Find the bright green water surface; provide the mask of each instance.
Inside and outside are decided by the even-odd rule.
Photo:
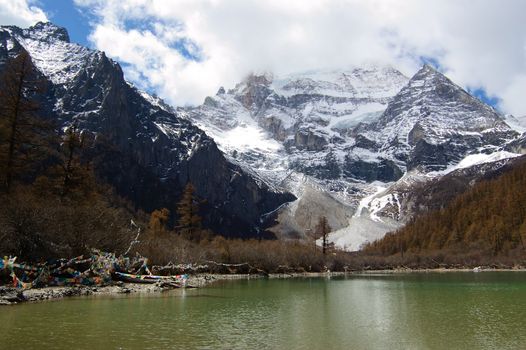
[[[0,308],[0,349],[390,349],[526,349],[526,272],[483,272],[479,273],[429,273],[304,279],[235,281],[220,283],[208,288],[151,296],[101,297],[88,297]]]

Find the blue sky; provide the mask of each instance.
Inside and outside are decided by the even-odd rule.
[[[91,48],[96,49],[93,44],[88,38],[93,27],[89,24],[96,22],[96,18],[89,11],[82,7],[75,5],[74,1],[70,0],[42,0],[38,2],[40,8],[46,13],[49,21],[55,24],[67,28],[71,41]],[[171,47],[181,53],[182,56],[189,60],[197,61],[201,61],[200,49],[197,45],[187,38],[183,38],[174,42]],[[152,30],[150,22],[142,20],[129,20],[124,23],[127,29]]]
[[[487,91],[482,87],[466,87],[466,91],[472,95],[476,97],[485,103],[490,105],[496,109],[499,110],[500,99],[495,96],[488,95]],[[432,66],[439,71],[443,73],[446,73],[437,58],[432,57],[420,56],[420,60],[423,64],[427,64]]]
[[[93,48],[93,45],[89,42],[88,37],[91,30],[89,11],[84,11],[78,7],[70,0],[48,0],[48,1],[39,1],[40,6],[48,16],[48,19],[55,24],[67,28],[71,41]]]
[[[272,72],[278,75],[317,69],[339,69],[357,66],[367,62],[392,65],[408,76],[413,75],[423,63],[431,64],[474,95],[505,112],[521,116],[526,115],[526,99],[522,96],[526,90],[526,28],[523,15],[526,11],[526,0],[508,0],[504,3],[499,0],[396,0],[265,0],[102,0],[0,0],[0,23],[27,26],[43,18],[68,29],[72,41],[99,50],[121,63],[128,79],[143,89],[156,93],[173,105],[200,104],[207,95],[214,94],[220,86],[232,87],[250,72]]]

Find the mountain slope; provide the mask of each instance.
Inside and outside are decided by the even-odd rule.
[[[281,77],[270,74],[252,74],[231,89],[220,88],[216,95],[207,97],[201,106],[174,110],[160,99],[140,91],[125,81],[120,66],[101,53],[70,43],[66,30],[47,23],[40,23],[30,28],[3,27],[0,31],[0,62],[22,50],[28,51],[39,71],[47,79],[48,91],[42,100],[43,113],[55,119],[61,128],[75,123],[96,141],[94,150],[98,174],[111,183],[120,193],[147,211],[163,206],[173,209],[184,185],[190,179],[196,187],[198,196],[206,200],[203,208],[207,225],[226,235],[258,235],[260,228],[276,223],[272,230],[279,237],[308,237],[313,230],[318,216],[326,215],[334,231],[330,239],[342,248],[354,250],[405,223],[419,211],[414,208],[426,207],[425,198],[415,195],[452,171],[462,169],[477,162],[512,158],[525,149],[525,138],[505,122],[513,119],[502,115],[469,94],[438,71],[427,65],[409,79],[392,67],[370,65],[342,70],[304,72]]]
[[[191,180],[197,189],[197,195],[207,201],[203,208],[206,225],[226,235],[256,235],[262,214],[273,210],[286,201],[293,199],[291,195],[250,176],[238,166],[227,161],[212,139],[188,120],[179,116],[162,102],[138,90],[125,81],[122,71],[119,65],[106,57],[103,52],[90,50],[69,42],[66,30],[49,23],[39,23],[27,29],[22,29],[12,26],[0,28],[0,59],[5,62],[6,57],[15,55],[22,50],[27,50],[38,69],[48,80],[48,88],[42,108],[63,128],[75,123],[98,142],[96,148],[98,163],[96,169],[101,177],[113,184],[120,194],[130,199],[139,207],[149,211],[161,207],[174,208],[187,181]]]
[[[505,122],[503,117],[490,107],[469,94],[429,65],[425,65],[395,97],[378,121],[366,128],[362,135],[375,143],[369,150],[385,154],[400,166],[409,170],[420,167],[428,171],[444,170],[450,164],[458,163],[465,155],[476,150],[493,150],[518,135]]]
[[[286,188],[300,198],[294,205],[282,208],[280,212],[280,224],[275,230],[280,236],[301,237],[313,229],[315,220],[303,220],[304,213],[313,213],[312,208],[340,208],[335,211],[328,211],[329,222],[333,228],[345,227],[363,192],[363,180],[380,178],[389,181],[402,175],[399,170],[390,168],[391,163],[386,161],[379,167],[364,161],[362,168],[344,169],[346,155],[357,141],[347,136],[348,131],[361,122],[377,120],[390,100],[409,80],[393,68],[372,65],[368,67],[334,71],[314,71],[282,77],[275,77],[270,74],[250,75],[232,89],[220,88],[216,95],[207,97],[202,106],[177,110],[196,123],[214,138],[226,155],[246,169],[251,169],[270,182]],[[323,215],[322,210],[315,210],[315,215]],[[316,190],[320,195],[313,195]]]
[[[351,138],[346,137],[346,132],[361,122],[377,120],[389,101],[407,83],[407,78],[393,68],[372,66],[367,68],[338,71],[316,71],[275,78],[271,74],[259,75],[250,75],[233,89],[226,91],[222,87],[215,96],[206,98],[202,106],[185,110],[189,118],[195,121],[211,135],[225,152],[253,168],[265,170],[273,170],[279,174],[266,174],[274,180],[281,181],[286,175],[288,169],[307,174],[319,179],[338,180],[341,176],[347,178],[355,175],[351,169],[348,174],[341,169],[345,155],[356,142]],[[233,137],[240,142],[232,141]]]
[[[216,95],[207,97],[201,107],[181,109],[181,114],[196,122],[211,135],[230,158],[244,168],[251,169],[270,182],[284,186],[298,197],[297,201],[280,209],[276,233],[290,237],[303,237],[313,231],[317,216],[326,215],[334,231],[329,239],[344,249],[356,250],[363,244],[401,226],[416,213],[410,205],[415,198],[411,194],[414,188],[427,185],[431,180],[439,178],[461,165],[474,159],[494,159],[514,157],[521,146],[518,132],[505,123],[506,118],[462,89],[432,67],[426,65],[410,79],[390,67],[373,66],[337,71],[316,71],[277,77],[270,74],[250,75],[231,90],[220,88]]]
[[[526,185],[526,163],[523,156],[509,164],[497,174],[493,173],[492,180],[482,181],[457,197],[439,210],[434,210],[416,219],[403,228],[366,247],[367,252],[389,255],[406,251],[423,253],[437,250],[461,247],[465,252],[472,250],[489,253],[495,255],[503,253],[508,254],[510,250],[517,249],[524,250],[526,237],[526,211],[524,205],[526,198],[523,190]]]

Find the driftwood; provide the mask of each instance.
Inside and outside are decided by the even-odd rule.
[[[240,267],[251,267],[251,265],[250,264],[245,262],[245,263],[232,264],[224,263],[220,263],[213,261],[206,261],[207,263],[212,264],[218,266],[229,267],[233,268]]]
[[[131,226],[132,226],[137,228],[137,234],[134,240],[131,241],[129,246],[125,252],[124,251],[123,255],[126,256],[134,245],[140,243],[139,238],[141,233],[141,229],[131,218],[131,223],[130,221]]]
[[[175,264],[171,262],[167,264],[162,266],[156,265],[152,266],[151,270],[153,274],[162,275],[168,275],[190,273],[204,273],[209,272],[210,268],[208,265],[204,265],[200,264],[201,265],[187,264]]]
[[[233,274],[237,273],[248,274],[267,274],[266,272],[253,266],[248,263],[237,263],[235,264],[223,263],[212,261],[206,261],[201,264],[175,264],[171,262],[163,266],[152,266],[152,273],[161,275],[172,274],[197,273],[216,273]]]
[[[12,285],[17,288],[27,289],[35,287],[39,287],[56,285],[103,285],[113,283],[115,278],[118,277],[118,273],[129,275],[136,279],[142,279],[147,277],[153,279],[159,276],[153,276],[147,265],[148,259],[137,254],[135,257],[116,256],[115,254],[102,252],[94,249],[91,256],[87,257],[80,256],[69,260],[63,259],[48,263],[33,265],[16,262],[16,258],[7,258],[0,259],[0,270],[4,274],[8,274],[12,281]],[[186,279],[186,276],[173,276],[174,280]]]

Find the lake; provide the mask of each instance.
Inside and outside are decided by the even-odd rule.
[[[86,297],[0,308],[0,349],[271,349],[526,349],[526,272],[451,272],[447,273],[418,273],[379,275],[360,275],[338,278],[261,279],[221,282],[206,288],[171,292],[158,295],[135,295],[115,297]]]

